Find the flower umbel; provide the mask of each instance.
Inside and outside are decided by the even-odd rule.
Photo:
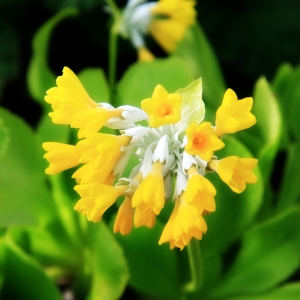
[[[130,233],[133,227],[145,226],[151,229],[155,224],[156,218],[164,208],[166,201],[174,201],[174,209],[162,233],[159,244],[169,242],[171,250],[176,247],[182,250],[193,238],[200,239],[207,230],[206,216],[216,210],[215,198],[217,191],[211,182],[205,177],[208,172],[217,172],[222,180],[237,194],[245,190],[247,184],[255,183],[257,179],[252,170],[257,163],[257,159],[232,156],[218,159],[214,152],[226,146],[220,137],[226,133],[231,133],[249,127],[255,123],[255,117],[250,113],[252,98],[238,100],[234,92],[229,89],[225,94],[222,105],[218,110],[215,128],[208,122],[202,122],[204,107],[201,96],[202,92],[201,80],[195,81],[192,86],[192,99],[187,87],[174,93],[168,93],[161,84],[155,87],[152,97],[141,101],[141,109],[127,105],[116,108],[106,103],[97,103],[91,99],[73,72],[69,68],[64,68],[63,75],[57,78],[57,86],[47,92],[46,101],[52,104],[53,111],[50,115],[55,123],[68,124],[77,129],[79,141],[74,145],[51,142],[44,143],[43,147],[47,152],[44,156],[51,164],[46,170],[46,174],[55,174],[70,168],[79,166],[72,176],[76,181],[75,190],[80,197],[74,209],[86,216],[89,221],[96,222],[100,221],[103,215],[116,201],[118,197],[125,197],[119,209],[114,224],[114,232],[126,235]],[[100,131],[102,127],[117,129],[119,134],[107,134]],[[135,167],[126,168],[129,160],[133,156],[138,159]],[[171,7],[171,0],[161,0],[162,9]],[[129,171],[128,177],[122,177],[124,170]],[[178,0],[176,4],[188,2]],[[137,123],[141,121],[147,126],[143,126]],[[198,115],[198,122],[194,119]]]

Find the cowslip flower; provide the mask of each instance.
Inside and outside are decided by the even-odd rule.
[[[200,79],[183,89],[170,93],[160,85],[156,86],[151,97],[141,101],[141,109],[127,105],[114,108],[111,104],[94,102],[88,95],[74,73],[69,68],[64,68],[63,74],[56,83],[67,82],[72,78],[72,85],[68,86],[68,97],[63,93],[57,93],[50,117],[60,114],[61,124],[67,124],[83,133],[78,135],[79,141],[74,145],[51,142],[42,144],[47,153],[43,156],[51,163],[46,173],[55,174],[64,170],[77,167],[72,176],[76,180],[75,190],[80,197],[74,209],[86,216],[89,221],[99,222],[106,210],[113,206],[118,197],[125,197],[116,215],[113,231],[125,235],[130,234],[133,227],[145,226],[149,228],[155,226],[156,218],[164,208],[166,201],[173,201],[174,208],[159,240],[159,244],[169,243],[171,249],[175,248],[184,249],[193,238],[200,240],[207,230],[206,216],[216,210],[215,199],[217,192],[214,186],[205,176],[208,172],[217,172],[222,180],[236,193],[241,193],[247,185],[255,183],[257,179],[252,170],[257,163],[257,159],[232,156],[218,159],[215,153],[225,145],[219,133],[228,133],[221,130],[222,124],[233,123],[227,109],[218,109],[216,128],[210,122],[203,122],[205,110],[202,98],[202,83]],[[76,92],[80,90],[83,98],[78,98],[74,103],[75,109],[63,110],[64,102],[71,106],[72,86]],[[249,114],[249,106],[232,103],[240,108],[234,114],[236,119]],[[107,134],[98,131],[103,127],[117,129],[119,134]],[[126,169],[131,155],[138,159],[134,168]],[[225,94],[221,108],[232,93],[230,89]],[[125,169],[130,172],[127,178],[122,175]],[[94,106],[86,106],[87,99]],[[240,123],[239,130],[246,127]],[[49,90],[61,89],[61,86]]]
[[[131,40],[132,44],[138,51],[138,59],[142,61],[150,61],[154,59],[154,56],[146,47],[144,36],[150,34],[156,41],[167,53],[171,53],[176,49],[177,43],[183,39],[188,27],[195,23],[196,13],[195,7],[196,1],[188,0],[160,0],[155,2],[153,1],[145,3],[147,0],[129,0],[123,12],[119,27],[119,31],[122,36]]]

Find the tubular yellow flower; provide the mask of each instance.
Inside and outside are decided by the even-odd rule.
[[[79,128],[78,138],[86,138],[90,137],[93,133],[97,133],[105,124],[109,120],[112,118],[121,116],[122,110],[120,109],[107,109],[100,107],[95,107],[97,108],[85,110],[81,112],[74,116],[73,121],[70,126],[74,128]]]
[[[155,58],[155,57],[145,46],[138,48],[138,60],[141,61],[150,62],[154,60]]]
[[[188,128],[186,132],[188,140],[188,142],[185,148],[186,152],[192,155],[197,155],[204,160],[207,161],[211,160],[213,153],[213,151],[221,149],[226,145],[214,134],[213,135],[213,130],[210,122],[204,122],[197,126],[196,122],[193,122]]]
[[[157,85],[155,88],[151,98],[146,99],[141,102],[141,106],[144,111],[149,115],[149,125],[154,128],[164,125],[177,123],[180,119],[181,115],[180,108],[182,100],[182,96],[177,93],[170,94],[166,91],[162,85]]]
[[[186,191],[184,195],[184,201],[188,204],[194,204],[196,210],[194,215],[202,215],[204,211],[207,212],[211,212],[215,211],[216,207],[214,198],[216,194],[216,190],[212,183],[202,175],[198,173],[195,167],[192,167],[189,171],[190,176],[187,184]]]
[[[134,226],[137,227],[145,226],[149,228],[153,228],[155,224],[156,219],[156,215],[152,210],[151,208],[148,208],[142,211],[138,207],[135,209],[134,218]]]
[[[165,200],[164,197],[164,182],[162,172],[162,164],[158,161],[152,164],[152,168],[150,172],[143,180],[135,192],[132,199],[132,207],[138,207],[141,212],[150,208],[157,215],[159,214],[164,205]]]
[[[48,152],[43,157],[50,163],[49,167],[45,170],[46,174],[50,174],[51,175],[56,174],[67,169],[77,166],[83,153],[81,149],[77,146],[60,143],[54,142],[46,142],[42,144],[43,149]]]
[[[237,193],[240,193],[244,191],[246,187],[246,183],[253,184],[257,182],[257,178],[252,170],[257,164],[258,160],[253,158],[240,158],[236,156],[230,156],[225,158],[218,161],[214,160],[209,163],[209,167],[213,170],[217,172],[223,182],[224,181],[231,189],[231,190]]]
[[[130,142],[131,138],[127,136],[118,136],[107,134],[100,133],[95,133],[88,138],[78,142],[77,146],[82,149],[83,153],[80,162],[85,163],[93,162],[95,169],[100,168],[107,171],[107,175],[111,172],[114,165],[117,160],[122,154],[121,148],[126,145]]]
[[[117,198],[118,197],[124,194],[124,193],[128,187],[126,186],[121,186],[113,187],[102,184],[94,183],[83,185],[78,185],[74,187],[75,191],[82,197],[77,203],[74,208],[76,210],[86,215],[89,221],[97,222],[101,220],[103,214],[110,206],[114,204]]]
[[[64,67],[63,71],[63,75],[58,77],[56,81],[57,87],[52,88],[47,91],[47,95],[45,97],[46,102],[52,105],[53,112],[50,112],[49,115],[52,119],[53,123],[58,124],[70,124],[73,122],[75,115],[81,112],[98,106],[98,104],[90,98],[88,94],[77,77],[68,67]]]
[[[125,197],[125,198],[119,209],[114,223],[114,227],[113,229],[114,233],[120,232],[123,235],[127,235],[131,232],[132,228],[133,221],[134,209],[132,208],[131,201],[132,201],[131,197]]]
[[[216,115],[216,125],[214,129],[214,133],[218,136],[228,133],[234,133],[241,130],[248,128],[252,126],[256,123],[256,118],[250,111],[252,108],[253,103],[253,99],[250,97],[239,100],[238,99],[234,91],[229,89],[225,92],[221,106],[218,109]]]
[[[196,12],[194,8],[195,4],[195,1],[185,0],[161,0],[150,10],[153,15],[153,19],[150,24],[149,31],[154,38],[162,47],[166,52],[173,52],[176,48],[177,43],[182,40],[185,34],[187,28],[195,22]]]

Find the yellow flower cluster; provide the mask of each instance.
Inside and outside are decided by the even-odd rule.
[[[225,93],[223,101],[216,114],[216,125],[206,122],[192,123],[184,130],[177,125],[182,118],[183,104],[183,96],[179,93],[168,93],[160,84],[156,87],[151,98],[141,101],[141,109],[127,105],[116,108],[106,103],[97,103],[91,99],[74,73],[65,66],[62,76],[57,78],[57,86],[48,91],[45,100],[52,105],[53,112],[49,114],[55,124],[68,124],[78,129],[78,143],[74,145],[52,142],[43,143],[43,147],[46,152],[44,156],[51,164],[46,170],[46,174],[53,174],[81,165],[72,176],[76,181],[75,191],[79,194],[80,198],[74,209],[85,215],[89,221],[99,222],[106,210],[115,203],[118,197],[124,196],[124,200],[119,208],[114,225],[114,231],[125,235],[130,233],[133,225],[137,227],[144,226],[151,228],[155,225],[156,217],[164,207],[166,201],[173,199],[174,209],[162,233],[159,244],[169,242],[171,249],[177,247],[182,250],[192,238],[201,239],[208,227],[203,216],[216,210],[215,198],[216,189],[205,176],[207,172],[216,171],[224,182],[236,193],[241,193],[245,188],[247,183],[255,183],[257,179],[252,170],[257,163],[257,159],[232,156],[219,160],[213,153],[226,145],[221,139],[223,134],[233,133],[256,124],[256,119],[250,111],[252,107],[252,98],[238,99],[235,93],[229,89]],[[132,170],[128,178],[121,176],[132,154],[139,159],[139,163]],[[103,126],[119,130],[120,135],[112,135],[99,132]],[[140,121],[148,122],[149,126],[138,125]]]

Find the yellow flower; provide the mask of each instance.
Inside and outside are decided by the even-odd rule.
[[[189,177],[185,192],[184,199],[187,204],[194,204],[196,209],[195,214],[197,215],[201,214],[205,211],[206,212],[211,212],[215,211],[216,207],[214,198],[216,194],[216,190],[212,183],[198,172],[194,166],[188,172],[190,176]]]
[[[253,184],[257,182],[257,178],[252,170],[257,164],[258,160],[253,158],[240,158],[236,156],[230,156],[225,158],[218,161],[214,160],[209,163],[209,167],[213,170],[217,172],[223,182],[224,181],[231,189],[231,190],[237,193],[240,193],[244,191],[246,187],[246,183]]]
[[[138,207],[141,212],[145,211],[149,208],[157,215],[159,214],[164,205],[164,182],[162,172],[162,164],[158,161],[153,163],[151,171],[149,173],[142,181],[135,192],[132,199],[132,207]]]
[[[78,138],[86,138],[90,137],[93,133],[97,133],[105,124],[109,119],[116,117],[120,117],[122,113],[122,109],[107,109],[100,107],[95,107],[97,108],[85,110],[81,112],[74,116],[73,122],[71,123],[71,127],[75,128],[79,128]]]
[[[50,174],[53,175],[65,170],[76,166],[80,163],[80,159],[83,153],[81,149],[77,146],[60,143],[54,142],[46,142],[42,144],[43,148],[47,153],[43,155],[45,159],[50,163],[49,167],[45,170],[46,174]]]
[[[123,235],[127,235],[131,232],[132,228],[134,209],[132,208],[131,201],[132,201],[131,197],[125,197],[124,201],[123,202],[119,208],[114,224],[114,228],[113,229],[114,233],[120,232]]]
[[[186,132],[188,140],[188,142],[185,148],[186,152],[192,155],[197,155],[204,160],[207,161],[211,160],[213,153],[213,151],[221,149],[226,145],[214,134],[213,135],[213,130],[210,122],[204,122],[197,126],[196,122],[193,122],[188,128]]]
[[[182,193],[180,199],[176,201],[174,209],[162,233],[159,243],[160,245],[166,242],[170,242],[170,248],[178,247],[181,251],[187,245],[193,237],[200,240],[202,236],[207,230],[207,226],[205,221],[201,215],[195,215],[195,208],[193,204],[187,204],[184,200],[184,193]]]
[[[117,198],[118,197],[124,194],[124,193],[128,187],[126,186],[120,186],[114,187],[96,183],[89,183],[91,184],[79,185],[75,186],[74,190],[82,197],[77,203],[74,208],[76,210],[86,215],[89,221],[97,222],[101,220],[103,214],[110,206],[114,204]]]
[[[63,75],[58,77],[56,81],[57,87],[52,88],[47,91],[47,95],[45,97],[46,102],[52,105],[53,112],[50,112],[49,115],[52,119],[53,123],[58,124],[71,124],[77,114],[81,112],[98,106],[98,104],[90,98],[88,94],[75,74],[68,68],[64,67],[63,71]]]
[[[154,128],[164,125],[177,123],[180,119],[181,115],[180,108],[182,100],[182,96],[177,93],[170,94],[166,91],[162,85],[157,85],[155,88],[151,98],[146,99],[141,102],[141,106],[144,111],[149,115],[149,125]]]
[[[241,130],[248,128],[252,126],[256,123],[256,118],[250,111],[252,108],[253,103],[253,99],[250,97],[239,100],[238,99],[234,91],[229,89],[225,92],[221,106],[218,109],[216,115],[216,125],[214,129],[214,133],[218,136],[228,133],[234,133]]]
[[[107,172],[107,176],[111,172],[115,163],[119,157],[123,154],[122,147],[126,145],[130,142],[131,138],[127,136],[118,136],[107,134],[100,133],[96,133],[87,138],[78,142],[77,146],[81,148],[83,152],[80,162],[85,163],[93,162],[95,168],[101,168],[102,170]]]
[[[145,226],[149,228],[153,228],[155,224],[156,219],[156,215],[151,208],[148,208],[144,210],[140,210],[138,207],[135,209],[134,218],[134,226],[137,227]]]
[[[166,52],[173,52],[176,48],[177,43],[182,40],[185,34],[187,28],[195,22],[196,12],[194,8],[196,2],[188,0],[161,0],[152,8],[151,12],[153,15],[153,19],[150,24],[149,31],[154,38],[162,47]]]
[[[155,58],[155,57],[145,46],[138,48],[138,60],[141,61],[150,62],[154,60]]]

